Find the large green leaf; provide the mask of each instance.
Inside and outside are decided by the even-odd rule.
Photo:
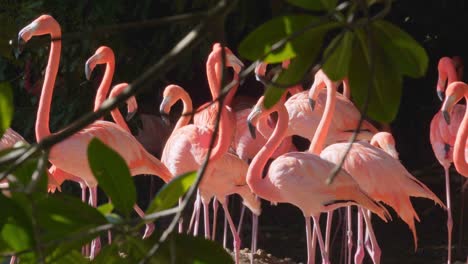
[[[197,171],[193,172],[189,172],[176,177],[168,183],[161,188],[151,203],[145,214],[150,214],[170,208],[177,204],[178,200],[181,196],[185,194],[195,181],[197,176]]]
[[[33,157],[22,164],[15,169],[11,174],[14,175],[18,182],[10,182],[10,188],[20,187],[20,186],[24,187],[30,184],[32,180],[32,177],[36,170],[38,170],[38,157]],[[44,167],[38,176],[39,177],[38,182],[34,191],[39,192],[46,193],[47,189],[48,177],[46,173],[46,168]]]
[[[264,94],[264,104],[265,108],[269,109],[270,108],[277,103],[285,91],[285,89],[274,86],[268,86]]]
[[[424,48],[408,34],[387,21],[380,20],[372,23],[377,42],[384,49],[387,56],[401,74],[404,74],[414,78],[421,77],[425,75],[428,65],[428,56]]]
[[[330,10],[336,7],[337,0],[287,0],[290,4],[301,7],[302,8],[317,11],[326,10]]]
[[[324,56],[327,58],[325,62],[322,67],[323,70],[331,80],[336,81],[341,80],[348,75],[348,71],[350,63],[353,48],[353,44],[355,37],[353,33],[348,31],[341,35],[337,36],[333,39],[331,43],[325,51]],[[336,47],[333,51],[331,48],[335,46]]]
[[[373,119],[382,122],[391,122],[396,116],[400,102],[402,86],[402,80],[400,75],[388,58],[383,49],[374,44],[374,49],[371,55],[373,55],[373,75],[365,56],[365,53],[368,48],[366,42],[356,41],[353,46],[353,53],[351,59],[351,66],[349,72],[349,80],[352,96],[359,109],[363,109],[367,95],[367,91],[370,80],[371,82],[368,104],[367,115]]]
[[[10,83],[6,82],[0,82],[0,138],[8,127],[10,127],[11,122],[13,114],[13,95]]]
[[[259,59],[272,50],[272,45],[295,32],[302,30],[315,23],[319,24],[319,18],[307,15],[292,15],[274,18],[262,25],[252,32],[243,40],[239,46],[239,53],[244,57],[251,60],[255,60]],[[329,22],[309,29],[293,39],[288,41],[283,47],[270,53],[263,61],[270,63],[276,63],[293,58],[300,54],[301,55],[308,49],[313,49],[322,45],[322,38],[327,31],[338,26],[338,24],[333,22]]]
[[[136,201],[136,190],[128,167],[123,158],[116,152],[98,139],[94,137],[91,141],[88,147],[88,158],[91,169],[99,184],[106,194],[111,198],[112,202],[117,210],[121,211],[124,215],[129,216]]]

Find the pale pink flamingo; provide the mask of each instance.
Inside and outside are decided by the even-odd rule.
[[[419,220],[418,216],[411,204],[410,197],[420,197],[430,199],[445,208],[445,207],[438,197],[426,186],[408,172],[405,168],[398,160],[398,154],[395,149],[395,145],[393,137],[388,132],[378,132],[372,139],[371,143],[362,141],[353,143],[352,147],[346,157],[343,167],[356,181],[365,192],[376,201],[380,201],[392,207],[395,211],[409,227],[413,234],[415,251],[417,247],[417,237],[414,219]],[[336,164],[340,161],[349,146],[349,143],[337,143],[329,146],[322,151],[320,156],[325,159]],[[376,241],[372,226],[367,226],[372,244],[372,249],[370,253],[374,263],[380,263],[380,259],[381,251]],[[362,263],[364,255],[363,241],[358,239],[358,246],[355,258],[355,263]],[[362,216],[358,216],[358,227],[362,227]],[[358,230],[358,238],[362,239],[362,230]],[[362,212],[358,210],[358,215]]]
[[[128,165],[132,175],[147,174],[158,175],[166,182],[172,179],[172,175],[162,163],[147,152],[132,135],[127,132],[114,123],[105,121],[98,120],[65,140],[53,146],[50,150],[49,161],[54,165],[68,173],[78,176],[85,182],[88,187],[94,188],[98,185],[89,166],[87,155],[87,148],[90,141],[96,137],[112,148],[121,155]],[[49,121],[50,109],[55,81],[59,66],[61,45],[61,30],[59,25],[55,19],[48,15],[42,15],[20,31],[18,37],[20,44],[23,44],[31,39],[31,37],[41,35],[51,35],[52,39],[48,64],[45,73],[45,78],[41,93],[35,128],[36,138],[38,142],[51,134],[49,126]],[[144,237],[149,236],[153,230],[154,226],[147,225]],[[91,199],[95,205],[97,201],[91,192]],[[142,211],[135,205],[136,212],[141,213]],[[97,253],[92,251],[92,258]]]
[[[210,158],[210,162],[204,177],[199,187],[199,192],[204,208],[205,238],[210,238],[210,232],[208,212],[208,204],[214,195],[221,203],[228,221],[234,239],[235,259],[238,264],[240,240],[223,198],[231,193],[238,193],[244,198],[244,202],[248,204],[250,199],[246,198],[248,189],[245,183],[245,172],[242,176],[242,170],[246,171],[247,165],[233,155],[227,153],[234,132],[232,126],[233,114],[227,106],[237,88],[237,84],[228,92],[221,108],[215,103],[197,114],[197,121],[192,124],[188,124],[174,130],[167,142],[162,155],[162,160],[173,174],[177,175],[198,169],[206,157],[217,111],[221,110],[221,117],[217,139]],[[207,73],[210,90],[215,102],[221,91],[220,82],[221,64],[222,48],[219,44],[215,44],[207,62]],[[242,64],[232,53],[229,49],[225,48],[226,56],[226,67],[234,67],[234,81],[238,83],[238,73]],[[254,212],[258,212],[253,202],[251,206]],[[230,174],[225,172],[228,165]],[[242,177],[244,181],[244,186],[242,186]]]
[[[453,106],[452,117],[452,121],[449,126],[443,119],[442,113],[440,111],[435,114],[430,125],[430,140],[433,151],[437,159],[444,169],[445,174],[446,196],[447,213],[448,253],[448,263],[452,262],[451,261],[452,235],[453,224],[451,200],[450,179],[449,169],[453,160],[453,148],[455,141],[456,135],[463,117],[466,107],[458,104]],[[461,76],[457,76],[455,65],[452,59],[448,57],[444,57],[439,60],[438,67],[438,71],[437,94],[442,101],[446,85],[458,81]]]
[[[262,179],[262,173],[267,161],[287,133],[288,115],[286,108],[282,105],[281,101],[268,110],[263,108],[263,96],[249,115],[249,123],[256,124],[259,118],[274,111],[278,112],[278,118],[275,129],[266,144],[254,158],[249,167],[247,178],[247,182],[255,194],[273,203],[283,202],[294,204],[302,210],[306,220],[307,245],[308,253],[308,263],[314,262],[311,234],[310,216],[314,219],[315,226],[324,263],[329,263],[328,256],[325,249],[318,221],[320,213],[353,204],[362,206],[369,209],[379,215],[383,220],[389,216],[385,208],[375,202],[362,191],[350,175],[342,169],[338,173],[337,180],[330,185],[325,184],[326,179],[335,166],[331,163],[322,159],[317,155],[306,152],[290,152],[279,157],[270,164],[266,177]],[[326,119],[322,118],[312,142],[319,147],[323,145],[331,120],[331,115],[334,109],[336,88],[328,89],[329,96],[325,107]]]

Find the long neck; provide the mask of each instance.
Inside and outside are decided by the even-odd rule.
[[[262,179],[263,171],[268,160],[281,143],[285,136],[288,126],[288,114],[286,108],[281,103],[278,113],[278,119],[274,131],[266,143],[254,157],[248,169],[246,179],[249,186],[253,192],[265,199],[272,201],[279,201],[280,197],[277,189],[273,187],[269,179]]]
[[[326,82],[327,90],[327,96],[324,113],[323,114],[319,124],[312,140],[308,151],[314,154],[319,155],[323,148],[324,143],[326,139],[331,121],[332,121],[332,117],[334,112],[336,100],[336,89],[335,85],[331,82]]]
[[[115,122],[117,124],[122,128],[128,132],[131,133],[130,129],[127,124],[120,111],[119,108],[115,108],[111,111],[111,115]],[[111,92],[109,96],[111,98],[113,98],[120,94],[128,85],[127,83],[123,83],[115,86],[114,87]]]
[[[174,128],[174,131],[186,125],[190,122],[191,116],[190,114],[193,110],[192,102],[190,96],[185,91],[181,91],[178,95],[178,99],[182,100],[183,105],[183,109],[181,117],[179,119],[176,124]]]
[[[223,105],[221,108],[221,115],[219,123],[218,132],[215,144],[211,152],[210,161],[214,161],[220,159],[229,149],[232,140],[233,132],[233,128],[228,126],[231,121],[229,115],[225,106]],[[219,107],[217,105],[217,111],[219,111]]]
[[[465,158],[465,153],[466,141],[468,137],[468,107],[458,130],[455,142],[454,149],[454,156],[453,161],[456,168],[459,173],[465,176],[468,176],[468,164]],[[468,100],[468,89],[465,93],[465,99]]]
[[[54,86],[59,66],[60,59],[61,45],[61,40],[56,40],[51,42],[51,48],[48,61],[48,64],[46,68],[45,77],[41,93],[37,115],[36,123],[35,128],[36,135],[36,139],[38,142],[51,134],[49,124],[50,110]],[[51,34],[51,39],[59,39],[61,35],[60,33],[58,34]]]
[[[105,100],[110,89],[115,69],[115,60],[111,59],[106,63],[106,67],[104,75],[100,85],[97,91],[97,92],[94,105],[94,111],[97,111],[98,109],[102,104]]]
[[[209,55],[206,65],[206,70],[207,78],[211,94],[213,99],[217,99],[219,97],[220,91],[220,80],[218,80],[216,72],[217,72],[216,67],[221,67],[221,63],[216,63],[220,56],[220,52],[216,52]]]

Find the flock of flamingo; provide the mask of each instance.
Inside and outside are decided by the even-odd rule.
[[[218,201],[223,208],[227,222],[232,233],[235,261],[239,264],[240,239],[238,229],[230,215],[227,205],[229,194],[241,195],[244,204],[252,213],[252,252],[256,251],[258,217],[262,211],[259,197],[272,203],[289,203],[298,207],[304,215],[307,240],[308,263],[314,263],[317,240],[323,263],[329,263],[330,236],[333,210],[347,206],[347,234],[346,263],[352,263],[354,247],[354,263],[363,263],[366,249],[374,264],[380,263],[381,253],[371,222],[372,212],[385,221],[392,220],[389,212],[382,204],[390,206],[409,227],[414,237],[414,247],[417,248],[417,234],[414,220],[419,218],[410,201],[410,196],[430,199],[448,212],[448,263],[451,263],[451,243],[452,223],[449,182],[449,168],[452,162],[460,174],[468,178],[468,165],[464,155],[468,133],[468,116],[464,106],[455,103],[468,96],[468,85],[459,81],[462,77],[457,72],[458,58],[440,58],[437,91],[441,99],[445,97],[441,110],[434,117],[431,123],[430,137],[435,155],[445,170],[447,194],[447,206],[423,183],[410,174],[399,161],[394,139],[390,133],[378,131],[371,123],[364,121],[354,143],[334,181],[328,186],[325,180],[344,155],[360,119],[360,112],[350,100],[350,90],[347,80],[343,80],[343,94],[337,92],[337,83],[331,81],[322,70],[317,72],[312,86],[308,91],[299,86],[288,88],[279,101],[271,108],[265,109],[262,96],[253,107],[236,107],[232,105],[239,82],[239,74],[244,64],[225,46],[226,66],[233,69],[233,86],[220,105],[208,103],[195,114],[191,124],[192,102],[188,93],[180,86],[170,85],[165,88],[160,109],[163,116],[169,113],[173,105],[179,101],[183,102],[183,112],[166,143],[160,160],[148,153],[132,134],[118,109],[112,111],[113,122],[98,120],[65,140],[53,146],[50,151],[49,192],[55,192],[65,179],[78,182],[82,189],[82,200],[86,202],[88,188],[90,205],[97,206],[97,182],[92,173],[86,155],[89,142],[96,137],[120,154],[127,163],[132,175],[146,174],[155,175],[168,182],[175,176],[199,169],[206,158],[217,115],[220,110],[219,130],[216,137],[205,175],[200,185],[188,231],[197,236],[201,205],[204,210],[204,234],[207,239],[214,239]],[[49,34],[53,39],[41,93],[35,126],[36,140],[40,141],[51,134],[49,127],[50,106],[59,65],[61,48],[61,30],[57,21],[49,15],[42,15],[19,32],[19,43],[23,44],[35,36]],[[105,99],[111,86],[115,65],[114,53],[107,47],[100,47],[86,63],[86,75],[88,79],[97,64],[106,64],[105,74],[96,94],[94,110],[98,109]],[[206,64],[207,78],[213,101],[221,95],[221,80],[223,48],[220,44],[214,44]],[[1,139],[1,148],[11,147],[16,141],[25,141],[22,137],[9,128]],[[291,139],[294,134],[311,140],[309,150],[302,152],[297,151]],[[101,247],[98,237],[82,252],[91,258],[95,257]],[[351,206],[357,206],[357,241],[353,240]],[[320,213],[328,214],[326,229],[323,237],[319,224]],[[109,96],[115,96],[128,85],[124,83],[114,86]],[[214,197],[213,232],[210,227],[209,204]],[[129,113],[134,113],[137,105],[133,96],[127,103]],[[260,63],[256,69],[257,76],[265,76],[266,64]],[[148,223],[143,238],[150,236],[155,227]],[[145,213],[135,204],[135,211],[142,217]],[[266,176],[262,177],[269,159],[273,159],[266,172]],[[285,61],[282,67],[289,67]],[[178,231],[183,232],[183,224]]]

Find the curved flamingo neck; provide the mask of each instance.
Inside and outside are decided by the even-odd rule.
[[[183,109],[182,114],[178,120],[174,128],[174,131],[184,126],[185,126],[189,123],[191,118],[190,114],[193,110],[192,101],[188,93],[183,90],[181,90],[176,94],[177,100],[181,100],[183,104]]]
[[[330,124],[331,124],[332,118],[334,112],[336,101],[336,86],[330,81],[325,81],[327,88],[327,95],[325,107],[322,117],[312,140],[308,151],[314,154],[319,155],[322,150],[323,150],[323,146],[327,136]]]
[[[94,111],[97,111],[107,97],[107,95],[111,86],[112,81],[115,69],[115,58],[113,57],[106,62],[106,67],[104,75],[100,85],[97,91],[97,92],[94,105]],[[124,86],[122,89],[125,88]]]
[[[217,67],[221,67],[221,64],[219,64],[215,63],[219,60],[220,56],[220,51],[216,51],[216,52],[210,54],[207,61],[206,66],[206,73],[211,95],[212,95],[212,99],[214,100],[218,98],[220,93],[220,81],[218,80],[216,72],[220,72],[220,69],[216,69]]]
[[[233,135],[233,131],[232,124],[230,127],[230,118],[226,108],[223,105],[221,108],[221,115],[219,123],[218,131],[215,144],[212,150],[210,157],[210,161],[214,161],[220,159],[229,149],[232,139]],[[217,108],[219,112],[219,107],[217,107]]]
[[[468,174],[468,164],[465,158],[465,153],[466,141],[468,137],[468,107],[465,112],[464,116],[459,128],[455,141],[453,157],[453,162],[458,172],[466,177]],[[468,91],[467,86],[464,86],[464,95],[466,100],[468,101]]]
[[[50,111],[54,87],[56,78],[58,71],[60,59],[61,47],[61,40],[55,40],[51,42],[51,47],[49,55],[48,63],[46,69],[43,85],[40,98],[35,127],[36,139],[38,142],[51,134],[49,125]],[[51,33],[51,39],[60,39],[61,35],[60,31]]]
[[[263,171],[267,162],[281,143],[281,142],[285,137],[288,127],[288,121],[289,119],[287,111],[284,105],[280,104],[277,111],[278,115],[278,119],[274,130],[268,140],[253,159],[248,169],[246,180],[253,192],[265,199],[272,201],[280,201],[281,197],[277,189],[270,183],[268,178],[262,179]]]
[[[111,115],[117,125],[118,125],[125,130],[131,134],[131,131],[121,113],[119,109],[120,108],[113,108],[115,109],[111,110]],[[128,83],[122,83],[114,86],[114,87],[111,91],[109,97],[112,98],[116,97],[119,94],[128,86]]]
[[[437,87],[436,89],[441,92],[445,92],[446,85],[445,83],[448,78],[447,85],[447,86],[451,83],[459,80],[458,79],[458,78],[454,63],[453,62],[451,58],[447,57],[444,57],[439,60],[438,67],[438,78]]]

